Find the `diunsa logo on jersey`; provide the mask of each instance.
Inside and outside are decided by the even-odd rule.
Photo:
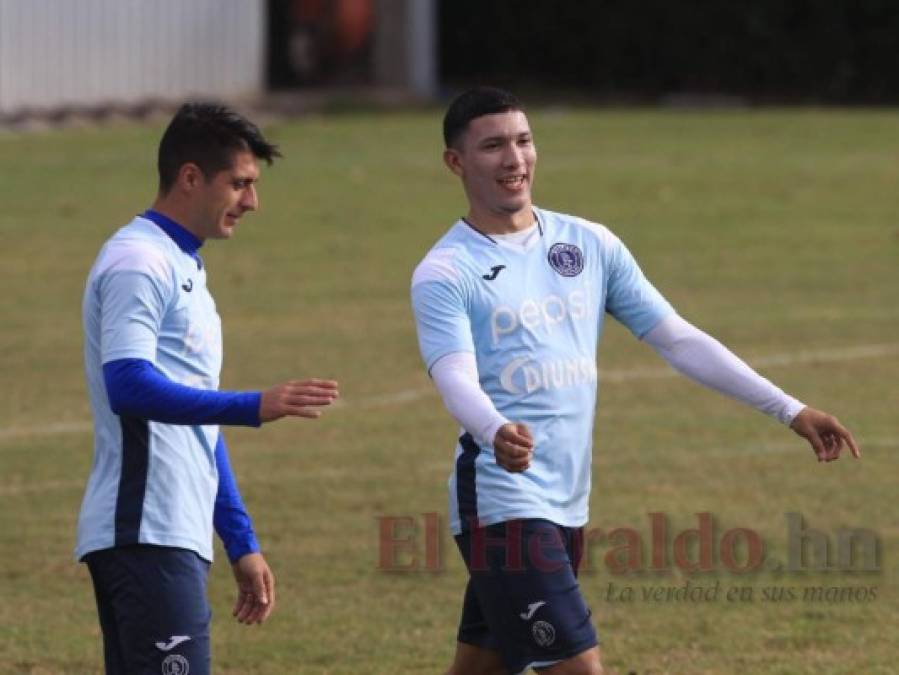
[[[529,394],[539,390],[557,390],[596,382],[597,376],[595,358],[585,357],[547,362],[537,362],[524,357],[518,357],[507,364],[500,374],[500,383],[504,390],[513,395],[519,395],[525,392]]]
[[[584,262],[583,253],[576,245],[564,243],[556,243],[550,249],[548,253],[548,260],[553,269],[563,276],[568,277],[573,277],[578,275],[583,270]]]

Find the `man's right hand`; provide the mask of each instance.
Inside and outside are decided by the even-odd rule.
[[[532,435],[527,425],[519,423],[509,423],[500,427],[496,434],[493,445],[496,462],[502,467],[511,472],[522,472],[529,468],[531,460],[533,456],[534,444]]]
[[[263,392],[261,398],[259,414],[261,422],[270,422],[286,416],[293,416],[309,418],[319,418],[322,411],[314,409],[330,405],[339,395],[337,382],[332,380],[314,379],[300,381],[293,380],[275,386]]]

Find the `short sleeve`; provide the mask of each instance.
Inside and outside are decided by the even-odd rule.
[[[101,359],[103,363],[125,358],[137,358],[155,362],[158,336],[162,322],[172,297],[172,274],[159,253],[141,255],[139,250],[116,259],[98,278],[97,290],[100,307],[101,335]]]
[[[624,244],[613,234],[610,244],[610,271],[607,288],[606,311],[625,326],[640,339],[664,317],[674,312],[673,308],[655,287],[647,280],[633,256]]]
[[[456,352],[474,352],[474,346],[469,318],[460,282],[454,271],[445,263],[435,265],[433,260],[426,259],[416,271],[413,280],[411,295],[421,354],[428,370],[443,356]]]

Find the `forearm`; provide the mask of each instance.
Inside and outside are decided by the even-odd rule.
[[[655,349],[675,370],[708,387],[737,399],[788,425],[804,406],[801,402],[785,393],[750,367],[719,342],[675,314],[665,318],[644,336],[644,341]]]
[[[104,378],[111,409],[118,415],[134,417],[172,424],[192,425],[213,424],[259,426],[260,392],[226,392],[193,388],[173,382],[164,375],[151,362],[141,359],[119,359],[103,365]]]
[[[431,369],[431,375],[447,409],[463,428],[471,434],[480,445],[492,445],[498,429],[509,421],[498,412],[490,399],[480,386],[474,354],[467,352],[455,352],[439,359]]]
[[[214,506],[213,521],[216,531],[223,542],[227,555],[232,563],[249,553],[259,552],[260,548],[256,538],[252,523],[241,496],[231,467],[224,436],[220,433],[215,452],[215,456],[219,479],[218,489]]]

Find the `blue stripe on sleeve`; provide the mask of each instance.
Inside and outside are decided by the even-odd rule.
[[[259,409],[261,397],[261,392],[227,392],[194,388],[175,383],[162,374],[151,362],[143,359],[126,358],[108,362],[103,365],[104,378],[110,405],[114,413],[120,416],[137,418],[172,424],[192,425],[215,424],[250,426],[260,426]]]
[[[213,521],[216,531],[222,540],[229,559],[233,563],[246,554],[261,551],[254,532],[252,522],[241,497],[230,463],[224,436],[220,432],[215,450],[215,456],[219,479],[218,490],[214,506]]]

